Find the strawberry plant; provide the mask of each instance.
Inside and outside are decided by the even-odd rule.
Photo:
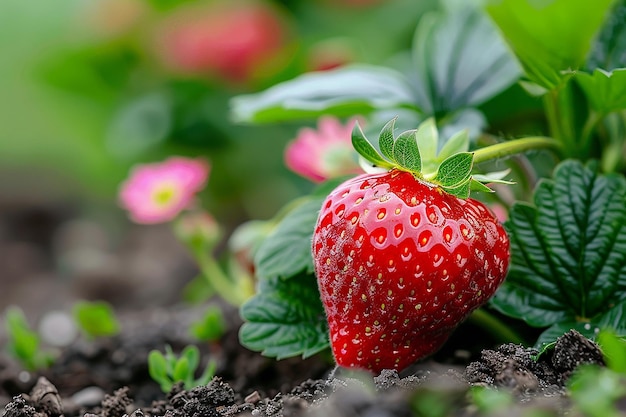
[[[487,2],[483,8],[442,0],[440,10],[424,15],[416,29],[411,53],[394,61],[393,68],[360,64],[301,76],[256,94],[239,96],[232,101],[234,119],[255,123],[290,121],[327,115],[363,117],[365,132],[356,127],[351,137],[367,175],[330,180],[293,205],[256,252],[257,294],[240,309],[245,322],[239,335],[243,344],[272,357],[309,356],[331,346],[338,364],[372,369],[401,368],[439,348],[456,325],[495,294],[488,305],[500,315],[509,316],[544,330],[535,345],[542,348],[571,328],[593,339],[603,327],[626,335],[622,318],[626,304],[626,202],[623,154],[625,148],[626,114],[623,43],[625,2],[549,1],[508,0]],[[530,130],[537,135],[511,140],[526,126],[516,126],[508,132],[495,124],[526,105],[523,97],[531,97],[530,108],[542,116]],[[492,191],[484,184],[506,182],[513,180],[517,184],[477,201],[468,197],[471,191]],[[503,228],[483,203],[504,205],[506,220]],[[364,137],[380,130],[379,145],[370,144]],[[528,150],[550,147],[557,152],[539,155]],[[482,176],[477,168],[497,171]],[[524,157],[507,158],[515,153],[527,153]],[[472,226],[465,236],[462,225]]]

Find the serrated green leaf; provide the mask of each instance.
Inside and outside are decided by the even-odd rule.
[[[311,252],[311,238],[322,202],[325,196],[314,196],[309,198],[286,215],[267,238],[263,241],[256,254],[255,259],[256,273],[259,279],[270,279],[275,277],[288,278],[292,277],[303,271],[313,272],[313,264]]]
[[[421,157],[416,138],[417,131],[413,130],[409,130],[402,133],[396,138],[393,149],[394,161],[398,163],[402,167],[412,172],[419,173],[421,170]]]
[[[463,108],[477,106],[505,89],[516,81],[521,74],[519,66],[499,35],[496,29],[482,11],[468,6],[440,12],[432,12],[422,17],[416,30],[413,45],[413,56],[416,67],[416,84],[418,100],[424,112],[429,115],[446,112],[451,112]],[[482,59],[475,59],[478,55]]]
[[[469,150],[469,132],[466,128],[452,135],[446,142],[437,156],[437,161],[443,161],[453,155],[457,153],[466,152]]]
[[[486,9],[497,25],[522,65],[528,78],[535,83],[549,90],[555,89],[571,76],[571,71],[577,69],[583,64],[590,49],[592,40],[600,28],[613,0],[600,0],[596,2],[585,0],[552,0],[548,1],[502,0],[490,4]]]
[[[232,118],[237,122],[260,123],[274,122],[317,117],[327,114],[333,114],[337,116],[351,116],[355,114],[365,115],[375,109],[406,107],[415,108],[416,99],[412,93],[412,89],[402,74],[387,68],[365,65],[352,65],[333,70],[305,74],[274,86],[260,93],[236,96],[230,102]]]
[[[416,139],[422,161],[435,161],[438,148],[438,144],[439,138],[436,123],[434,118],[429,118],[420,124],[416,133]]]
[[[352,132],[352,144],[355,150],[364,158],[377,166],[385,168],[392,168],[393,166],[390,162],[385,160],[369,141],[366,138],[358,122],[356,122]]]
[[[450,187],[454,188],[463,183],[468,182],[473,164],[473,153],[465,152],[452,155],[443,161],[440,166],[433,180],[444,187]]]
[[[554,179],[541,181],[534,194],[535,206],[517,202],[510,211],[510,218],[505,225],[509,234],[511,243],[511,262],[507,279],[491,301],[492,305],[503,313],[521,319],[534,326],[545,327],[567,323],[592,321],[597,322],[608,313],[608,309],[626,300],[626,199],[626,179],[620,175],[602,175],[576,161],[565,161],[558,166],[554,174]]]
[[[320,298],[315,275],[302,273],[295,279],[288,280],[272,279],[261,282],[258,293],[242,306],[241,313],[244,323],[240,329],[239,337],[242,344],[253,351],[261,351],[263,355],[279,359],[301,355],[304,359],[329,347],[325,314]]]
[[[395,123],[398,117],[395,117],[388,122],[387,122],[381,131],[379,137],[379,146],[382,154],[388,159],[393,159],[394,135],[394,131]]]
[[[579,72],[575,75],[575,79],[581,87],[585,94],[591,107],[598,112],[607,113],[626,109],[626,68],[621,68],[608,72],[597,68],[592,74]]]

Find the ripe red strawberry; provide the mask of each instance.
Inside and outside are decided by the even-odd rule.
[[[361,175],[338,186],[323,203],[313,237],[314,264],[321,296],[328,319],[332,350],[338,365],[368,369],[377,373],[386,368],[401,370],[417,360],[433,353],[443,344],[457,325],[492,296],[505,277],[509,259],[509,241],[504,229],[492,213],[481,203],[472,199],[456,197],[435,184],[441,176],[434,175],[432,183],[424,180],[419,173],[393,168],[389,172]],[[464,174],[459,177],[469,184],[472,178]],[[452,189],[459,189],[458,184],[453,184]]]

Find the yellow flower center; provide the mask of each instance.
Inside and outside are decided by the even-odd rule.
[[[164,206],[168,205],[172,201],[176,194],[176,190],[174,186],[170,184],[165,184],[157,188],[153,193],[152,198],[155,203],[160,206]]]

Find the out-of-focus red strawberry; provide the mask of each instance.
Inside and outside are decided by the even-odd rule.
[[[194,5],[181,9],[164,22],[157,36],[157,53],[167,66],[177,71],[194,74],[208,74],[232,81],[243,82],[256,77],[259,72],[265,71],[280,54],[286,43],[287,33],[286,22],[276,9],[264,2],[248,0],[230,0],[215,2],[201,7]]]

